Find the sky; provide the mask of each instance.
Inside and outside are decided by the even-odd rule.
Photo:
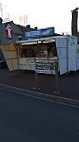
[[[8,0],[0,0],[1,5],[2,3],[3,13],[3,19],[9,17],[10,20],[14,21],[14,23],[23,25],[27,25],[30,24],[32,28],[37,27],[38,27],[38,29],[50,27],[54,27],[56,33],[60,33],[71,34],[71,18],[72,20],[71,10],[76,9],[74,8],[79,7],[79,0],[12,0],[14,1]],[[1,9],[0,10],[0,16],[2,16]],[[79,23],[78,26],[79,28]]]

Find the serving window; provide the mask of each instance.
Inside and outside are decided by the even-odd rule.
[[[40,57],[38,58],[45,57],[52,57],[57,56],[56,46],[55,42],[50,42],[52,43],[42,43],[31,45],[23,45],[21,49],[21,57],[27,57],[25,58],[30,57]]]

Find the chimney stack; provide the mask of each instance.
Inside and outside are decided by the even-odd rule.
[[[76,35],[78,31],[78,27],[77,23],[78,17],[78,10],[77,12],[78,8],[79,7],[75,8],[76,9],[72,10],[72,35]]]
[[[0,24],[2,24],[2,20],[3,21],[1,17],[0,18]]]

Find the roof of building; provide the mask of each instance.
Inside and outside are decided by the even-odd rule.
[[[32,28],[31,29],[30,25],[22,26],[24,25],[15,25],[23,32],[28,32],[26,31],[36,30]]]
[[[33,28],[30,28],[30,25],[24,26],[14,24],[13,21],[8,22],[4,23],[2,23],[2,18],[0,21],[0,45],[12,44],[16,44],[17,42],[15,41],[22,41],[26,40],[24,41],[28,40],[25,38],[25,34],[23,34],[27,31],[37,30],[37,27]],[[60,36],[60,34],[54,33],[53,37],[54,36]]]
[[[24,40],[25,38],[25,34],[24,33],[28,31],[35,30],[36,30],[36,26],[35,28],[31,28],[30,25],[23,26],[21,25],[14,24],[13,21],[8,22],[4,23],[2,23],[2,18],[0,18],[0,45],[12,44],[16,44],[14,43],[19,40]],[[10,25],[11,31],[11,36],[13,37],[9,38],[8,36],[8,33],[7,28],[6,30],[8,23]]]
[[[9,22],[1,24],[0,25],[0,45],[7,44],[14,44],[16,40],[19,40],[19,37],[20,35],[23,40],[24,38],[24,32],[21,31],[16,24],[13,23],[13,21]],[[11,36],[9,39],[8,35],[8,32],[7,27],[8,23],[10,26],[11,32]]]

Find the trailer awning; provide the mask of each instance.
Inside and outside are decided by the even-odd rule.
[[[26,45],[29,44],[35,44],[44,43],[55,42],[55,38],[49,37],[45,38],[41,38],[35,39],[30,39],[26,40],[16,41],[16,44]]]
[[[55,42],[56,39],[60,38],[64,39],[65,37],[65,39],[69,37],[70,35],[65,35],[63,36],[56,36],[48,37],[44,38],[46,37],[42,38],[34,39],[30,39],[24,40],[16,41],[16,44],[26,45],[29,44],[33,44],[46,43]],[[71,36],[71,37],[72,37],[73,36]]]

